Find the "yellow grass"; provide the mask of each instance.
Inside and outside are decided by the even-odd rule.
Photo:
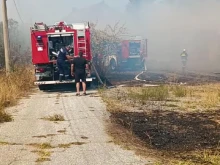
[[[31,88],[33,85],[34,78],[33,69],[30,67],[19,67],[8,76],[6,76],[4,71],[0,71],[0,123],[3,122],[7,122],[12,120],[12,119],[4,110],[4,108],[15,104],[18,100],[20,98],[26,94]]]

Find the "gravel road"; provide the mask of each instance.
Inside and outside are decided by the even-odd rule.
[[[105,109],[105,106],[99,97],[95,95],[95,91],[89,91],[90,95],[84,96],[76,97],[74,92],[68,91],[63,91],[41,92],[37,90],[30,97],[22,99],[17,106],[9,108],[8,111],[14,116],[14,121],[12,122],[0,124],[0,165],[30,165],[34,164],[63,165],[140,165],[151,164],[150,160],[143,159],[136,155],[131,151],[124,150],[119,146],[112,143],[111,139],[105,131],[105,122],[108,118],[108,114]],[[64,116],[65,121],[58,121],[56,122],[46,120],[43,118],[57,114]]]

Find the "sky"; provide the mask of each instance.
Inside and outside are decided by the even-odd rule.
[[[25,24],[32,24],[36,21],[44,21],[52,23],[52,21],[56,20],[56,21],[68,15],[73,9],[74,8],[83,8],[102,1],[103,0],[61,0],[63,1],[57,0],[7,0],[8,12],[8,17],[10,18],[14,18],[19,21],[20,21],[20,19],[16,10],[14,2],[15,1],[17,5],[18,10],[21,16],[21,18]],[[110,6],[120,11],[124,11],[127,4],[129,0],[105,0],[106,3]],[[2,20],[2,15],[0,12],[0,20]]]

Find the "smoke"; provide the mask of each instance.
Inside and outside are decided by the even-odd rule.
[[[121,24],[126,23],[128,30],[128,32],[134,35],[142,35],[148,39],[148,54],[150,67],[160,69],[162,68],[181,69],[181,65],[180,54],[184,48],[186,49],[189,55],[188,68],[192,70],[220,70],[219,62],[220,60],[220,23],[219,19],[220,13],[220,2],[216,0],[142,0],[140,5],[134,6],[135,10],[124,11],[130,0],[105,0],[103,3],[102,0],[84,0],[79,1],[75,0],[67,0],[63,1],[51,0],[34,0],[30,2],[25,0],[17,0],[17,7],[23,20],[20,26],[23,35],[26,39],[26,44],[30,43],[29,35],[30,35],[29,27],[35,22],[42,21],[48,24],[52,24],[57,21],[62,20],[73,23],[83,21],[98,22],[99,26],[103,28],[108,24],[114,25],[119,20]],[[14,6],[13,1],[8,1],[8,7],[9,17],[20,21],[15,7]],[[132,5],[128,7],[132,9]]]
[[[161,65],[152,65],[156,68],[163,67],[164,68],[181,69],[180,53],[181,53],[183,49],[186,49],[189,55],[188,68],[192,70],[200,70],[207,71],[220,69],[219,65],[220,59],[220,21],[218,20],[220,15],[220,3],[215,0],[185,0],[184,2],[181,0],[169,1],[164,0],[163,3],[145,3],[141,5],[139,11],[135,16],[132,12],[133,18],[130,14],[126,21],[129,22],[129,27],[134,34],[138,33],[148,38],[148,49],[149,61],[156,61]]]

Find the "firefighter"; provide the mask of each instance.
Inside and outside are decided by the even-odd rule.
[[[186,51],[186,49],[184,49],[180,56],[181,56],[182,66],[183,71],[184,73],[185,69],[187,61],[188,55]]]
[[[65,80],[67,80],[69,76],[69,74],[67,66],[65,62],[66,60],[70,60],[73,58],[69,55],[69,51],[71,47],[69,46],[64,46],[59,50],[57,60],[57,64],[59,71],[59,81],[61,82],[63,79],[64,76]]]

